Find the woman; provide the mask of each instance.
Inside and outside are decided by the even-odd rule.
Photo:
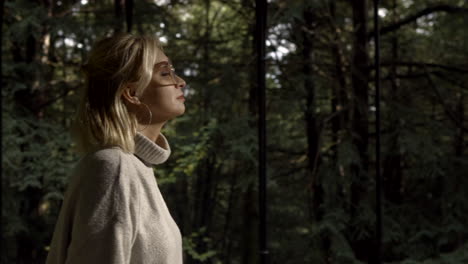
[[[106,38],[96,43],[90,53],[88,62],[83,68],[86,75],[86,84],[82,92],[81,103],[72,131],[78,150],[84,154],[72,172],[65,194],[64,200],[54,232],[46,264],[136,263],[140,264],[155,263],[177,264],[183,262],[181,235],[179,229],[171,216],[158,188],[152,166],[166,162],[171,152],[169,144],[161,129],[167,121],[185,112],[183,93],[185,82],[175,74],[170,61],[155,38],[125,34]]]

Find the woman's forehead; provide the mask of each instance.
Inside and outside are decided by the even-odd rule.
[[[159,49],[158,49],[156,53],[154,54],[155,56],[155,64],[156,64],[163,62],[167,62],[171,60],[166,56],[166,54],[164,52]]]

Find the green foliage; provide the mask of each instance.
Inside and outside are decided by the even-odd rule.
[[[183,245],[184,251],[186,251],[192,258],[201,262],[202,263],[206,263],[204,262],[210,261],[217,255],[217,251],[215,250],[208,250],[205,252],[197,252],[197,245],[195,241],[201,240],[209,245],[211,244],[211,239],[204,234],[206,230],[206,228],[202,228],[196,232],[191,233],[190,235],[186,235],[183,239]]]

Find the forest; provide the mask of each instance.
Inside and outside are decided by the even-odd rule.
[[[269,0],[266,35],[266,119],[268,242],[270,263],[307,263],[322,264],[376,263],[376,167],[380,165],[382,184],[382,263],[403,264],[468,263],[468,193],[463,189],[468,183],[468,0],[380,0],[378,12],[380,24],[380,64],[375,65],[373,0]],[[70,172],[80,157],[74,151],[69,129],[78,105],[78,91],[85,83],[80,68],[94,42],[105,36],[125,32],[158,36],[177,73],[187,81],[185,114],[168,122],[162,130],[171,145],[172,153],[168,161],[154,168],[157,181],[169,209],[183,236],[184,263],[241,264],[259,263],[258,149],[257,61],[254,0],[1,0],[2,23],[1,46],[2,140],[2,263],[28,264],[45,262]],[[381,162],[376,162],[376,86],[374,80],[378,65],[381,75]]]

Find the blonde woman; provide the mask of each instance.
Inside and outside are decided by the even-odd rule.
[[[90,52],[88,62],[83,67],[86,77],[86,84],[82,92],[80,107],[72,131],[78,150],[84,154],[72,172],[66,191],[47,259],[47,264],[78,264],[107,263],[117,264],[130,263],[147,264],[151,263],[176,264],[183,263],[181,234],[168,209],[158,187],[152,166],[166,162],[171,152],[169,144],[161,129],[166,122],[185,112],[183,89],[186,85],[183,79],[176,75],[169,59],[162,50],[156,38],[150,37],[125,34],[102,39],[96,43]]]

